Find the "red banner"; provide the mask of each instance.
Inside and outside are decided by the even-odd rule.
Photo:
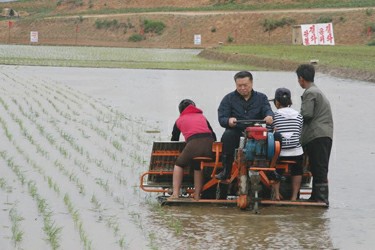
[[[8,27],[9,29],[13,27],[14,24],[13,21],[8,21]]]

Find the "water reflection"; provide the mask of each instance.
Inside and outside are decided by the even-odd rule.
[[[205,206],[201,207],[189,206],[188,209],[183,206],[166,206],[164,208],[167,215],[160,222],[164,223],[168,226],[168,221],[174,218],[178,218],[182,226],[182,230],[180,238],[184,240],[170,244],[164,244],[163,249],[271,249],[279,249],[283,248],[296,249],[332,249],[333,245],[330,238],[329,227],[329,220],[326,209],[320,208],[292,207],[262,207],[261,214],[255,214],[249,211],[241,211],[234,207],[213,207]]]

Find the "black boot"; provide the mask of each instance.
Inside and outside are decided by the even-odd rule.
[[[315,188],[314,196],[315,194],[315,200],[325,202],[328,206],[329,204],[329,199],[328,201],[329,194],[328,183],[318,183],[320,184],[315,184],[314,190]]]
[[[231,173],[232,165],[232,161],[230,161],[231,157],[229,157],[226,155],[222,155],[222,159],[223,171],[216,175],[215,176],[216,179],[221,180],[225,180],[229,178]]]

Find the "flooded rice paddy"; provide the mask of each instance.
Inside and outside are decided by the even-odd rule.
[[[279,249],[371,249],[375,241],[375,204],[373,178],[375,174],[375,136],[373,101],[375,94],[375,84],[335,78],[320,74],[316,78],[316,83],[327,95],[331,102],[335,124],[334,141],[329,174],[330,188],[330,209],[293,207],[262,207],[260,215],[231,207],[211,206],[173,206],[159,207],[154,196],[139,190],[139,175],[147,169],[152,142],[156,140],[169,140],[173,124],[178,115],[177,105],[182,98],[191,98],[202,109],[219,137],[223,131],[217,123],[217,107],[222,97],[230,91],[234,90],[233,71],[190,71],[68,68],[12,66],[0,66],[0,207],[0,249]],[[254,89],[266,93],[270,98],[277,87],[286,87],[292,90],[293,107],[299,111],[301,90],[294,72],[254,72]]]

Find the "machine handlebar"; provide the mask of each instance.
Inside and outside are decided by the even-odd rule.
[[[250,120],[237,120],[236,123],[239,124],[239,123],[242,124],[246,125],[253,126],[256,124],[266,124],[266,121],[262,120],[252,119],[248,119]]]

